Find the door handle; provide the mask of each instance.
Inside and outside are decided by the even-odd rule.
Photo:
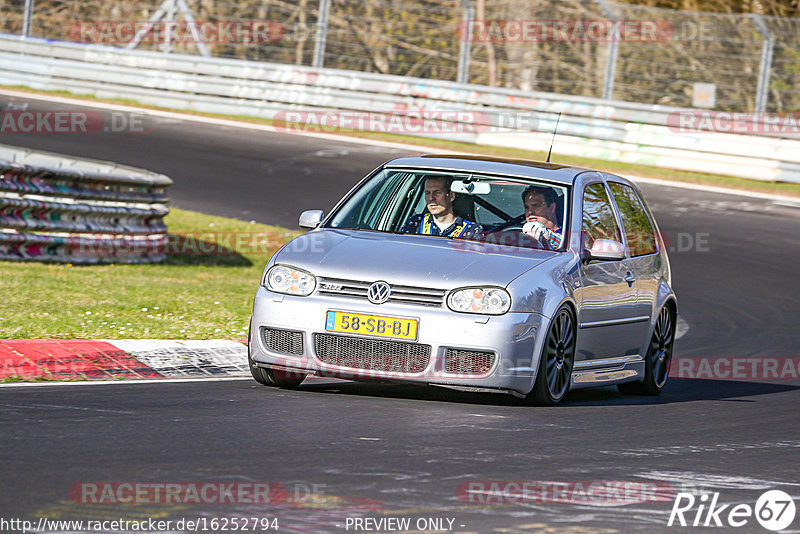
[[[625,277],[624,279],[628,284],[630,288],[632,285],[636,280],[636,278],[629,272],[628,272]]]

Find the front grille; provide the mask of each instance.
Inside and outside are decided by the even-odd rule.
[[[421,373],[426,369],[429,363],[431,354],[431,346],[417,343],[382,340],[326,334],[314,334],[316,356],[324,363],[342,367],[378,371],[404,373]]]
[[[262,328],[262,336],[265,346],[271,351],[283,354],[292,355],[303,355],[303,342],[302,333],[293,331],[266,328]]]
[[[391,295],[388,302],[428,306],[441,306],[444,300],[445,290],[390,284],[391,290]],[[320,278],[318,291],[323,294],[354,298],[367,300],[367,290],[373,282],[368,282],[329,278]]]
[[[489,352],[451,349],[447,349],[445,353],[445,372],[464,375],[482,375],[488,373],[492,368],[495,362],[496,354]]]

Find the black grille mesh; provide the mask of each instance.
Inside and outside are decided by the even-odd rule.
[[[303,344],[302,333],[293,331],[266,328],[262,328],[262,336],[266,347],[271,351],[283,354],[294,355],[303,355]]]
[[[421,373],[426,369],[430,360],[431,346],[417,343],[391,341],[326,334],[314,334],[316,355],[320,360],[328,364],[344,367],[377,371],[407,373]]]
[[[490,352],[463,350],[451,349],[447,349],[445,353],[445,372],[464,375],[480,375],[488,373],[494,364],[496,355]]]

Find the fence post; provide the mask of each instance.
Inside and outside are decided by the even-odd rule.
[[[461,38],[459,54],[459,60],[457,74],[457,83],[468,83],[469,79],[469,64],[471,53],[472,34],[471,29],[474,18],[474,8],[471,4],[471,0],[461,0],[464,10],[463,21],[464,27],[461,33]]]
[[[126,45],[125,49],[130,50],[135,49],[144,39],[159,21],[163,18],[165,23],[176,22],[178,10],[183,15],[191,32],[196,46],[203,57],[211,57],[211,54],[205,41],[200,33],[192,12],[185,0],[164,0],[154,14],[139,28],[132,41]],[[172,46],[168,32],[165,32],[166,36],[166,41],[161,45],[161,50],[166,53],[171,52]]]
[[[25,0],[22,35],[25,39],[30,36],[30,31],[32,16],[33,7],[34,0]]]
[[[319,15],[317,25],[316,39],[312,66],[316,68],[324,68],[324,59],[328,26],[330,0],[320,0],[319,11]]]
[[[602,99],[609,100],[613,98],[614,85],[619,49],[619,41],[621,38],[619,31],[619,25],[615,23],[608,50],[608,54],[604,79],[602,95]],[[594,0],[610,20],[617,22],[617,18],[615,13],[608,3],[604,0]]]
[[[749,15],[764,39],[760,61],[754,113],[765,113],[768,97],[775,39],[761,17],[756,14]]]

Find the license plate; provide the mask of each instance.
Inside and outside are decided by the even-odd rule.
[[[418,320],[414,319],[371,315],[337,311],[328,311],[326,317],[326,331],[359,334],[373,336],[398,338],[413,340],[417,339]]]

